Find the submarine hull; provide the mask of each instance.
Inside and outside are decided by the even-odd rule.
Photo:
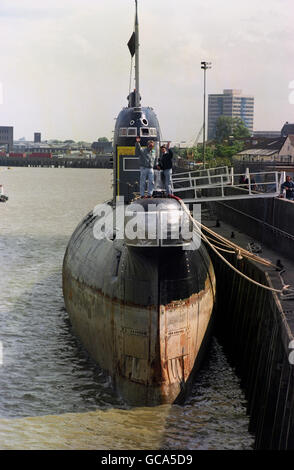
[[[65,304],[74,331],[81,340],[90,355],[112,378],[114,386],[125,401],[132,405],[154,405],[166,403],[180,402],[186,395],[190,387],[194,373],[199,365],[209,339],[215,296],[215,276],[211,261],[203,245],[197,249],[185,250],[180,247],[135,248],[127,246],[123,240],[97,239],[93,238],[93,229],[95,222],[95,215],[91,212],[79,225],[70,240],[65,254],[63,266],[63,289]]]

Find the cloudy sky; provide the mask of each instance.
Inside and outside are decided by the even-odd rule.
[[[140,81],[143,106],[152,106],[158,115],[164,139],[176,142],[194,140],[203,122],[203,72],[200,68],[201,60],[212,61],[212,69],[207,72],[207,93],[219,93],[225,88],[238,88],[255,97],[254,130],[279,130],[286,120],[294,122],[294,100],[290,93],[294,91],[293,30],[294,0],[138,0],[140,28]],[[0,73],[0,125],[13,125],[15,138],[25,137],[32,140],[34,131],[41,131],[43,139],[68,139],[93,141],[100,136],[111,138],[116,116],[122,107],[127,105],[126,98],[129,90],[130,54],[126,45],[132,33],[134,21],[134,0],[4,0],[0,2],[0,48],[1,52]]]

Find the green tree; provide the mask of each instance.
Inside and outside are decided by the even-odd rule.
[[[246,138],[250,137],[250,133],[242,120],[238,117],[220,116],[217,121],[216,126],[216,140],[218,143],[222,143],[231,139],[237,140]]]
[[[234,118],[234,120],[233,135],[235,140],[245,139],[250,137],[250,132],[243,122],[240,118]]]
[[[232,118],[227,116],[220,116],[217,121],[216,124],[216,141],[219,143],[229,139],[230,135],[232,135]]]
[[[109,142],[108,138],[106,137],[99,137],[98,140],[98,142]]]
[[[239,141],[232,141],[230,144],[220,143],[216,145],[216,149],[215,152],[218,157],[225,158],[230,158],[237,153],[243,150],[244,146],[244,143]]]

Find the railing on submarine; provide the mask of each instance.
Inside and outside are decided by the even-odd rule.
[[[124,238],[126,245],[134,247],[143,247],[147,248],[156,247],[189,247],[194,240],[193,226],[190,219],[179,203],[176,199],[155,197],[157,198],[137,199],[127,206],[125,211],[124,226]],[[196,248],[195,243],[192,247]],[[200,242],[197,238],[196,242]]]
[[[281,189],[281,184],[284,180],[284,172],[279,172],[275,171],[269,172],[259,172],[251,173],[248,168],[245,173],[234,173],[234,168],[225,167],[221,167],[177,173],[172,176],[172,190],[174,194],[180,197],[185,203],[240,199],[266,198],[279,196]]]

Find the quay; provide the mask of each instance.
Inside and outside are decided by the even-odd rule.
[[[17,157],[0,157],[0,166],[17,167],[40,167],[51,168],[49,167],[58,168],[113,168],[113,160],[111,156],[107,155],[100,155],[90,159],[84,158],[70,157],[70,156],[62,158],[58,157],[47,158],[35,157],[27,157],[23,158]]]
[[[294,292],[288,296],[264,289],[242,277],[223,262],[210,248],[209,253],[213,261],[217,282],[216,333],[240,379],[248,404],[247,411],[250,418],[249,431],[255,435],[255,450],[294,450]],[[255,281],[279,290],[286,284],[294,288],[294,230],[293,226],[294,212],[294,203],[278,198],[259,200],[235,201],[207,204],[202,223],[227,239],[248,250],[248,243],[253,242],[261,247],[260,257],[269,260],[280,268],[270,268],[244,258],[239,261],[235,255],[230,254],[225,257],[239,270]]]

